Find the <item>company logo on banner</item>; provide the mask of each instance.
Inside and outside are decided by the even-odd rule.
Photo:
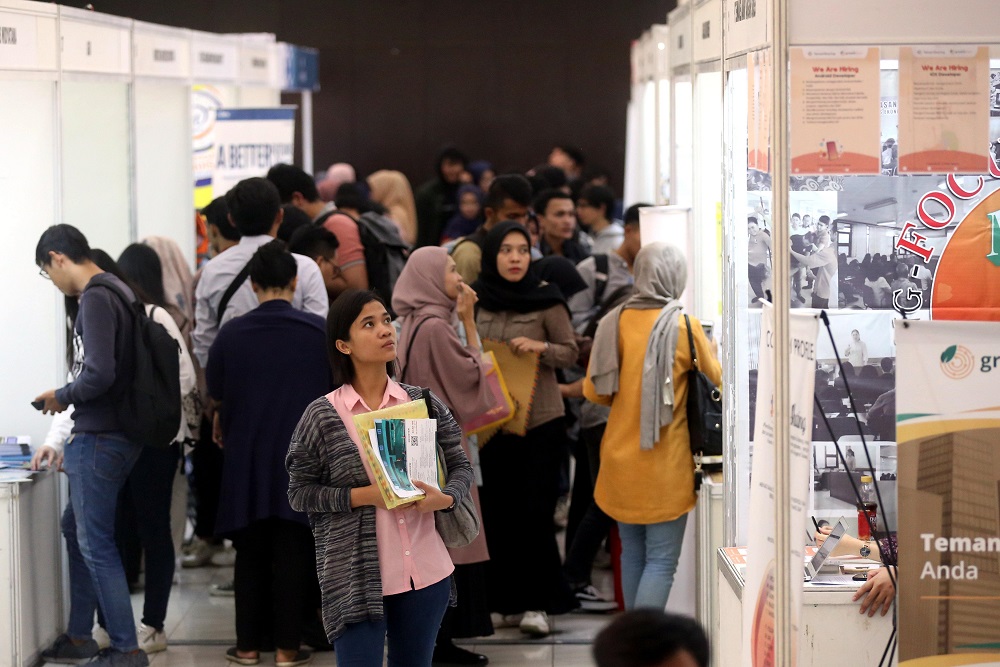
[[[213,196],[217,197],[226,193],[237,183],[246,178],[264,176],[270,167],[280,163],[289,163],[293,161],[294,143],[295,107],[265,108],[219,109],[216,113],[214,152]]]
[[[909,321],[897,327],[897,414],[899,517],[898,618],[900,665],[927,666],[967,664],[1000,665],[1000,552],[1000,425],[1000,373],[993,373],[1000,362],[1000,322]]]
[[[975,365],[975,359],[971,351],[963,345],[952,345],[941,354],[940,360],[940,364],[942,371],[947,377],[957,380],[964,379],[970,375]]]

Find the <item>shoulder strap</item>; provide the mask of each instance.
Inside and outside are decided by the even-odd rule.
[[[422,397],[426,404],[427,409],[429,418],[433,419],[437,419],[435,408],[433,403],[431,399],[431,393],[429,388],[423,388],[421,393]]]
[[[416,334],[422,326],[429,318],[425,318],[419,322],[410,334],[410,340],[409,338],[406,354],[406,364],[400,373],[400,382],[402,383],[405,377],[406,370],[408,369],[413,344],[416,338]],[[429,401],[428,403],[428,411],[431,407]]]
[[[686,325],[691,357],[691,364],[693,369],[698,370],[698,365],[695,346],[693,340],[693,338],[689,316],[685,313],[684,317]]]
[[[217,325],[221,325],[222,320],[226,309],[231,299],[249,276],[249,262],[232,281],[223,295],[220,301],[217,311]]]
[[[601,254],[593,255],[595,262],[595,303],[601,304],[609,279],[609,259],[608,254]]]
[[[95,283],[94,287],[102,287],[109,290],[118,297],[121,302],[125,305],[127,311],[134,314],[137,310],[136,306],[134,302],[130,302],[124,292],[121,291],[116,285],[104,283]],[[141,314],[145,314],[144,308]]]

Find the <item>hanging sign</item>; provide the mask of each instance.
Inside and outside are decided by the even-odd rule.
[[[897,373],[896,410],[898,453],[898,611],[900,665],[1000,665],[1000,567],[1000,402],[1000,324],[981,322],[910,321],[897,326]]]
[[[771,61],[770,50],[750,52],[747,57],[748,71],[748,113],[747,117],[748,127],[748,168],[764,172],[769,172],[770,130],[771,102],[770,90],[771,84]]]
[[[213,153],[215,162],[212,180],[214,197],[222,196],[241,180],[252,177],[264,176],[270,167],[280,163],[293,163],[295,107],[220,109],[216,112]]]
[[[983,174],[988,168],[990,78],[989,73],[989,48],[973,46],[928,46],[924,47],[901,47],[899,61],[899,173],[964,173]]]
[[[743,666],[748,667],[770,667],[774,665],[775,587],[775,498],[774,381],[774,310],[771,304],[764,302],[762,315],[750,499],[750,518],[746,582],[743,592]],[[792,313],[789,318],[791,350],[789,375],[790,481],[792,509],[791,526],[807,526],[812,453],[813,398],[815,381],[818,322],[816,314]],[[804,543],[793,537],[791,555],[793,566],[789,582],[792,593],[791,625],[793,637],[798,637],[803,588]]]
[[[806,47],[790,49],[791,63],[791,168],[794,175],[821,174],[880,174],[880,70],[879,49],[867,47]]]

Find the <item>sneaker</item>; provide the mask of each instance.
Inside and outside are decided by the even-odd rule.
[[[92,630],[92,636],[101,650],[111,647],[111,641],[106,629],[96,623]]]
[[[524,614],[503,615],[498,613],[491,613],[491,621],[495,629],[519,627]]]
[[[108,648],[100,651],[87,665],[94,667],[149,667],[149,660],[146,653],[141,650],[137,650],[126,653],[121,652],[113,648]]]
[[[137,632],[138,647],[148,654],[164,651],[167,649],[167,638],[165,632],[141,623]]]
[[[520,623],[520,631],[533,637],[545,637],[551,633],[550,623],[548,615],[543,611],[526,611]]]
[[[575,590],[575,596],[582,610],[592,612],[605,612],[616,611],[618,607],[617,603],[613,600],[609,600],[602,595],[592,584],[587,584]]]
[[[218,550],[217,546],[213,545],[206,541],[199,538],[194,538],[190,545],[186,547],[182,556],[181,560],[183,568],[195,568],[202,567],[208,564],[211,560],[212,555]]]
[[[212,585],[209,592],[210,596],[221,597],[234,597],[234,582],[230,580],[224,583]]]
[[[99,653],[100,649],[96,641],[89,639],[81,643],[76,643],[66,634],[61,634],[49,648],[42,651],[41,656],[44,662],[67,664],[79,664],[92,658]]]
[[[232,567],[235,563],[236,553],[234,548],[230,547],[224,547],[212,553],[209,560],[212,565],[222,567]]]

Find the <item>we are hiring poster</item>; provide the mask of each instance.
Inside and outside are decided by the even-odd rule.
[[[1000,665],[1000,533],[1000,322],[938,321],[897,322],[897,417],[899,514],[898,551],[899,652],[902,665]]]

